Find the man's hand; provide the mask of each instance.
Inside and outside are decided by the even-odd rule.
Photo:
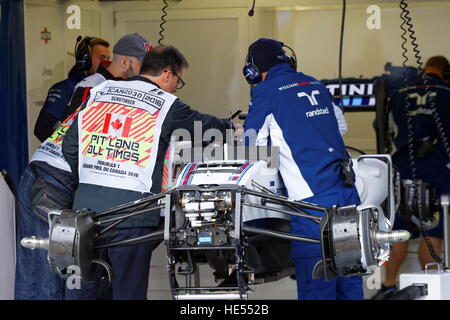
[[[242,124],[238,122],[233,122],[234,134],[234,139],[237,141],[242,141],[244,132],[244,128]]]

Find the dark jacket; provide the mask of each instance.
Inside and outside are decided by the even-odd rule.
[[[450,159],[440,135],[443,135],[450,144],[450,89],[447,84],[434,74],[425,74],[429,82],[430,88],[425,88],[423,80],[411,82],[407,87],[400,88],[394,92],[390,99],[389,104],[397,129],[397,134],[394,140],[395,144],[397,150],[393,156],[393,161],[399,170],[402,179],[412,178],[411,167],[411,163],[408,152],[408,122],[406,106],[407,98],[409,102],[409,112],[411,120],[412,142],[414,157],[415,167],[417,171],[417,177],[424,180],[443,192],[450,192],[450,170],[448,166]],[[435,141],[429,153],[423,158],[417,157],[417,152],[424,140]],[[432,115],[435,110],[440,119],[441,125],[441,133],[439,133],[435,117]],[[426,96],[428,89],[432,97]],[[432,107],[431,102],[434,102],[434,111]]]
[[[153,193],[161,193],[161,185],[164,159],[170,140],[172,133],[175,129],[187,129],[193,137],[194,131],[194,121],[202,121],[202,129],[216,128],[222,131],[225,137],[225,130],[231,127],[230,121],[201,113],[192,109],[177,98],[170,108],[162,125],[159,143],[157,159],[152,177],[152,187],[149,193],[143,193],[134,191],[89,184],[80,183],[75,195],[74,206],[75,210],[87,208],[100,212],[113,207],[145,197]],[[68,131],[63,143],[63,153],[73,172],[77,173],[79,160],[78,155],[78,115],[73,124]],[[160,211],[153,211],[148,213],[139,215],[128,219],[127,221],[119,225],[120,228],[155,226],[159,225]],[[127,80],[138,80],[153,83],[144,77],[137,76]]]
[[[86,100],[90,93],[90,89],[98,85],[104,81],[109,80],[123,80],[123,77],[116,77],[109,72],[102,64],[98,68],[96,73],[85,78],[76,86],[71,99],[65,110],[64,120],[68,117]]]
[[[275,64],[268,72],[265,81],[261,82],[251,90],[251,101],[248,114],[244,124],[245,130],[254,129],[260,134],[258,144],[269,144],[280,147],[280,166],[279,170],[282,177],[290,198],[301,200],[321,193],[328,190],[337,184],[340,179],[340,168],[345,150],[344,143],[339,130],[332,99],[328,90],[322,83],[312,77],[296,71],[286,63]]]
[[[34,132],[35,136],[42,142],[46,140],[54,131],[58,127],[57,122],[65,120],[65,112],[66,108],[69,103],[74,92],[74,89],[77,83],[81,81],[86,75],[76,69],[72,69],[68,76],[68,78],[55,84],[49,89],[47,97],[38,117],[35,125]]]

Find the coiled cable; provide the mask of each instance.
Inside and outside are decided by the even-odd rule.
[[[412,119],[411,110],[410,111],[411,104],[408,98],[407,91],[408,91],[407,76],[407,66],[408,58],[407,53],[408,51],[406,47],[407,41],[406,35],[409,31],[409,35],[418,67],[418,72],[422,74],[423,68],[422,58],[418,47],[417,40],[408,8],[408,4],[405,0],[401,0],[399,4],[401,11],[400,18],[402,19],[401,28],[403,32],[401,36],[403,41],[401,45],[403,60],[403,75],[406,83],[405,102],[407,133],[407,146],[411,169],[412,179],[417,180],[417,173],[414,152],[414,143]],[[430,107],[440,135],[450,159],[450,150],[447,139],[446,139],[439,116],[436,111],[434,100],[429,93],[430,86],[428,77],[423,75],[422,78],[423,78],[425,90],[430,98]],[[420,231],[424,238],[430,254],[437,263],[442,263],[442,259],[437,255],[431,242],[424,228],[422,213],[422,201],[417,201],[419,208]],[[417,198],[417,192],[414,192],[414,196]],[[413,188],[417,188],[416,184]]]
[[[165,32],[164,24],[168,21],[165,19],[167,15],[167,9],[169,6],[167,2],[167,0],[163,0],[164,5],[162,9],[163,14],[162,14],[161,18],[160,29],[159,33],[160,37],[157,44],[162,45],[162,41],[163,41],[165,37],[163,33]]]
[[[411,17],[410,16],[410,12],[408,9],[408,5],[406,1],[405,0],[401,0],[400,5],[399,3],[401,10],[402,8],[402,14],[404,22],[402,25],[403,27],[406,23],[407,29],[406,29],[410,34],[411,43],[418,66],[418,72],[421,73],[423,69],[423,64],[422,59],[419,48],[418,49],[417,39],[415,35],[415,31],[413,30],[413,26]]]
[[[346,6],[346,0],[343,0],[342,16],[341,21],[340,41],[339,52],[339,68],[338,66],[339,89],[340,95],[339,106],[342,110],[342,102],[343,98],[342,87],[342,66],[343,46],[344,30],[345,26]]]

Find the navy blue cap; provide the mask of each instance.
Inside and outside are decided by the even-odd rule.
[[[129,34],[124,36],[118,40],[113,49],[113,53],[119,55],[135,57],[142,62],[144,57],[147,52],[153,48],[153,47],[149,41],[137,33],[132,33],[134,34]]]
[[[249,50],[251,55],[253,59],[254,64],[258,67],[259,72],[266,72],[274,65],[284,61],[285,54],[283,48],[283,43],[279,41],[267,38],[261,38],[250,45]]]

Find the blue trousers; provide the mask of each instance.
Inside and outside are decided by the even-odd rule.
[[[297,291],[299,300],[362,300],[364,295],[362,278],[360,276],[342,277],[338,277],[332,280],[328,281],[323,278],[312,280],[312,273],[314,265],[322,258],[320,257],[313,258],[294,259],[297,281]]]
[[[112,300],[146,300],[150,267],[150,263],[152,252],[162,241],[158,241],[146,242],[141,244],[119,247],[99,249],[99,258],[110,263],[112,268],[113,275],[112,288]],[[87,282],[81,281],[80,289],[70,289],[67,285],[65,290],[66,300],[95,300],[100,286],[105,275],[105,270],[101,267],[97,267],[93,281]],[[157,227],[142,227],[138,228],[114,229],[104,235],[104,242],[113,242],[141,236],[145,235],[157,230]]]
[[[28,164],[22,175],[19,183],[17,195],[18,205],[18,210],[16,256],[15,299],[22,300],[59,300],[64,299],[64,281],[52,272],[48,264],[47,257],[47,251],[43,250],[32,250],[24,248],[20,245],[20,240],[24,237],[35,236],[44,237],[48,237],[48,224],[39,218],[33,212],[31,206],[31,191],[35,178]],[[45,172],[38,169],[39,175],[56,187],[61,187],[59,183]],[[61,193],[68,191],[61,189]]]
[[[298,298],[302,300],[362,300],[364,296],[363,290],[362,279],[360,276],[345,277],[339,277],[328,282],[324,278],[312,280],[312,271],[314,266],[321,258],[321,250],[319,244],[315,244],[293,241],[291,256],[295,263],[297,283]],[[305,201],[328,207],[337,204],[341,206],[361,203],[356,188],[345,188],[339,180],[338,185],[322,193],[307,199]],[[320,235],[319,225],[309,219],[293,216],[291,220],[291,229],[292,233],[303,236],[319,239]],[[306,210],[311,214],[321,217],[323,213],[311,210]]]

